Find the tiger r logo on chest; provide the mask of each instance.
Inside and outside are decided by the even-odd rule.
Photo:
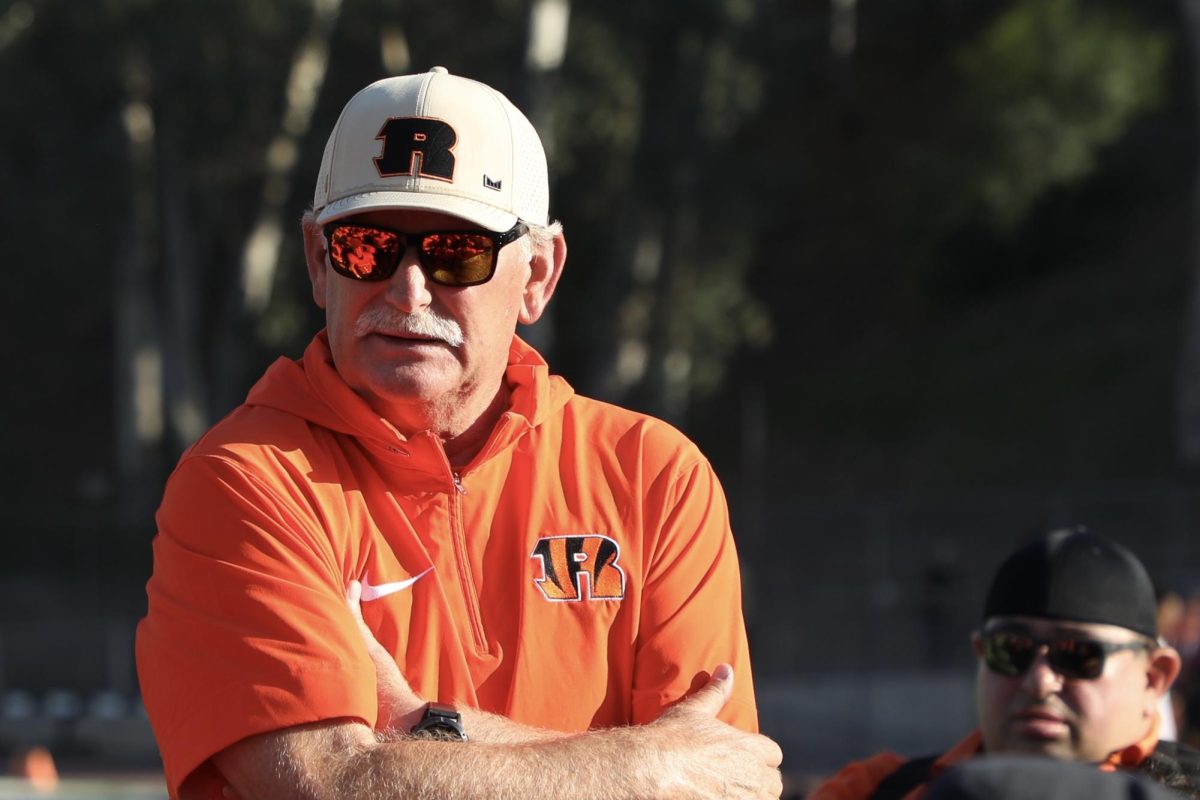
[[[619,564],[620,548],[617,542],[610,537],[598,534],[542,537],[538,541],[529,557],[540,561],[541,575],[535,573],[534,581],[546,599],[555,602],[569,602],[585,600],[621,600],[625,595],[625,573]]]

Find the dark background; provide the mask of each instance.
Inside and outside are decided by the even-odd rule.
[[[1162,585],[1188,597],[1199,584],[1200,343],[1195,300],[1197,28],[1188,0],[832,0],[714,0],[571,3],[564,59],[539,65],[528,57],[534,7],[528,0],[316,0],[101,0],[0,2],[0,235],[6,262],[0,319],[6,325],[2,505],[7,536],[0,564],[0,690],[43,701],[53,689],[136,697],[130,650],[133,626],[144,609],[154,511],[164,478],[184,446],[235,405],[275,356],[296,356],[320,324],[302,265],[298,219],[310,197],[326,136],[347,97],[374,78],[441,65],[499,87],[534,118],[551,152],[552,213],[564,222],[571,253],[549,320],[526,333],[579,391],[666,417],[699,442],[726,483],[745,569],[746,612],[763,696],[833,679],[969,674],[967,639],[992,568],[1015,543],[1050,526],[1085,523],[1132,546]],[[245,291],[247,275],[263,275],[260,292]]]

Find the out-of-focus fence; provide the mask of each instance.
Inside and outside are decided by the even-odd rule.
[[[1054,493],[996,492],[971,496],[776,503],[757,515],[765,523],[754,526],[742,508],[736,531],[745,571],[746,609],[764,730],[780,739],[793,769],[815,774],[883,747],[916,754],[952,744],[971,723],[970,684],[973,662],[967,638],[978,620],[986,585],[999,561],[1025,539],[1048,528],[1082,523],[1131,547],[1142,559],[1160,585],[1188,595],[1200,589],[1200,487],[1181,485],[1123,486]],[[45,613],[0,617],[0,754],[35,745],[49,746],[61,762],[117,769],[154,769],[158,763],[154,742],[138,696],[132,653],[136,614],[113,615],[104,609],[137,607],[144,595],[124,603],[111,597],[91,608],[65,578],[25,579],[19,585],[0,586],[0,595],[44,597]]]
[[[886,748],[910,756],[939,752],[954,744],[974,726],[973,684],[974,662],[968,636],[979,623],[986,588],[1001,559],[1030,537],[1052,528],[1080,524],[1125,544],[1140,557],[1159,586],[1189,597],[1200,590],[1200,486],[1175,485],[1121,486],[1062,492],[998,492],[949,498],[904,498],[775,504],[757,517],[766,524],[736,529],[745,567],[745,594],[762,729],[783,746],[786,773],[813,780],[847,762]]]
[[[0,622],[0,755],[42,745],[50,749],[60,764],[85,770],[154,769],[158,764],[157,750],[138,694],[133,661],[134,619],[91,620],[84,618]]]
[[[122,775],[112,776],[62,779],[54,788],[35,787],[25,780],[14,778],[0,778],[0,800],[167,800],[167,794],[163,780],[159,776],[149,775],[137,776]]]
[[[1141,558],[1160,587],[1189,595],[1200,588],[1200,485],[1121,486],[1066,492],[1000,492],[945,498],[905,498],[815,502],[776,503],[758,515],[739,514],[743,521],[736,530],[745,569],[745,601],[756,674],[780,680],[789,676],[957,669],[968,669],[973,662],[967,639],[977,624],[988,582],[1001,560],[1023,541],[1051,528],[1080,524],[1125,544]]]

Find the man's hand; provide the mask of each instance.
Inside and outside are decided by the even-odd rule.
[[[441,796],[465,799],[543,795],[580,800],[602,796],[625,800],[769,800],[782,794],[779,747],[764,736],[745,733],[715,718],[731,694],[732,670],[720,664],[706,687],[667,710],[657,721],[644,725],[610,728],[569,735],[529,729],[498,716],[472,710],[471,726],[487,733],[467,744],[425,741],[404,737],[381,743],[364,724],[333,720],[250,736],[214,756],[215,764],[229,782],[224,796],[283,800],[287,798]],[[412,691],[387,652],[360,621],[360,629],[378,669],[381,701],[392,708],[411,706],[417,715],[425,704]],[[403,729],[406,711],[390,718],[393,729]],[[357,609],[358,588],[351,587],[352,610]],[[496,742],[481,747],[479,741]]]
[[[428,702],[415,692],[401,672],[392,656],[376,639],[363,619],[360,608],[361,584],[352,580],[348,586],[346,599],[361,636],[374,665],[377,683],[378,718],[375,729],[380,732],[407,733],[418,722]],[[482,742],[512,744],[527,743],[562,738],[564,734],[517,723],[502,716],[467,707],[458,707],[472,742]]]
[[[407,732],[419,721],[427,702],[414,692],[391,655],[375,638],[362,616],[360,605],[362,587],[359,581],[351,581],[347,589],[347,602],[375,668],[377,684],[378,714],[376,729],[381,732],[389,730]]]
[[[709,682],[704,688],[667,709],[659,719],[645,727],[668,755],[667,763],[669,770],[660,797],[681,798],[778,798],[782,791],[782,780],[779,768],[783,754],[776,743],[765,736],[743,732],[715,718],[731,695],[733,682],[732,668],[726,664],[716,666]]]
[[[729,664],[718,665],[705,687],[671,707],[650,724],[570,735],[529,728],[502,717],[461,708],[473,740],[511,744],[560,743],[565,749],[558,760],[568,763],[600,755],[601,770],[594,777],[598,783],[601,774],[611,777],[614,766],[621,758],[637,777],[620,795],[689,800],[778,798],[783,790],[779,767],[783,756],[777,744],[765,736],[743,732],[716,718],[731,696],[734,676]],[[375,667],[379,708],[377,730],[407,731],[417,722],[427,702],[413,691],[391,655],[375,638],[362,617],[360,607],[361,583],[351,581],[346,600]],[[581,778],[578,766],[570,771],[569,784]],[[642,762],[640,770],[629,759]]]

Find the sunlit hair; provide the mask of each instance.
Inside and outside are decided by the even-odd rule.
[[[521,244],[526,259],[532,258],[534,248],[542,249],[551,245],[555,238],[562,234],[562,224],[556,220],[547,225],[541,225],[527,222],[528,230],[528,235],[518,240]],[[321,233],[321,226],[316,223],[317,212],[310,207],[304,211],[301,221],[306,234]]]
[[[554,239],[562,234],[562,223],[556,220],[547,225],[540,225],[533,223],[526,223],[529,229],[528,238],[533,247],[542,248],[551,245]]]

